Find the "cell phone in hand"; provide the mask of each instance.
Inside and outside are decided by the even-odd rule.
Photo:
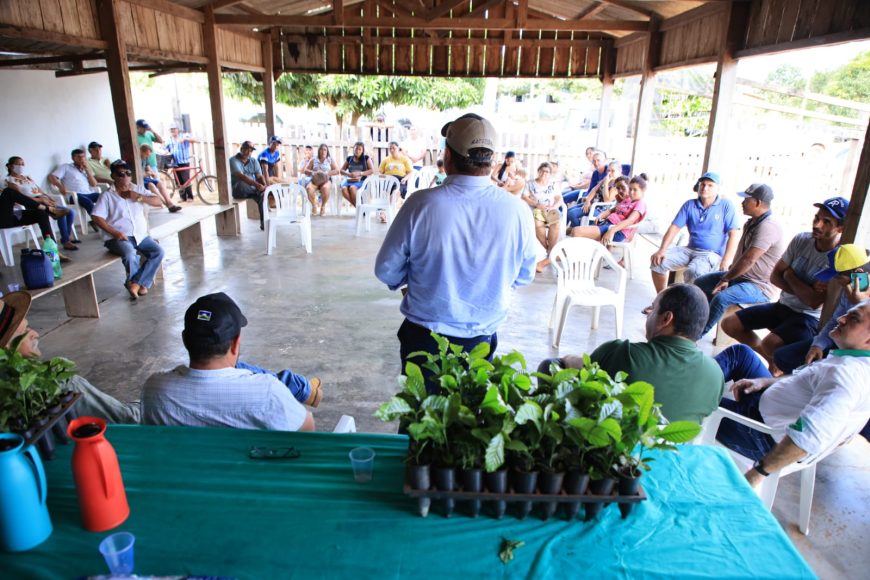
[[[870,286],[870,276],[865,272],[855,272],[851,274],[851,281],[854,286],[857,282],[857,287],[858,291],[862,292],[867,291]]]

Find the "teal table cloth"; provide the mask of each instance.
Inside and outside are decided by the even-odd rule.
[[[415,501],[402,494],[407,438],[395,435],[267,432],[223,429],[110,425],[106,435],[118,454],[132,515],[115,530],[135,533],[135,572],[140,575],[205,575],[245,578],[515,578],[811,578],[815,576],[771,514],[763,506],[721,448],[683,445],[679,453],[659,454],[642,481],[649,498],[622,520],[616,505],[605,508],[595,521],[505,517],[499,521],[484,515],[475,519],[464,515],[462,503],[452,517],[444,518],[436,501],[428,518],[419,517]],[[55,459],[46,463],[48,503],[55,531],[45,543],[26,553],[0,554],[0,578],[73,578],[107,573],[97,544],[111,532],[93,533],[82,530],[71,470],[72,444],[59,448]],[[353,478],[347,452],[356,447],[369,446],[377,452],[373,481],[359,485]],[[294,447],[302,454],[295,460],[251,460],[248,455],[251,446]],[[526,542],[506,565],[498,557],[502,538]]]

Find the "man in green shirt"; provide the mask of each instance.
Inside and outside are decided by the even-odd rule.
[[[156,154],[154,151],[153,143],[158,143],[163,144],[164,140],[156,133],[144,119],[137,119],[136,124],[138,146],[145,144],[150,145],[152,152],[148,159],[147,165],[154,167],[158,167]]]
[[[724,376],[715,360],[701,352],[696,346],[709,314],[708,302],[702,291],[694,285],[677,284],[669,287],[657,296],[653,304],[653,310],[647,315],[646,330],[647,342],[632,342],[625,340],[614,340],[600,345],[589,357],[612,376],[621,370],[628,374],[628,381],[644,381],[654,385],[656,402],[662,405],[662,412],[669,421],[689,420],[699,423],[717,408],[724,390]],[[567,356],[553,361],[566,368],[580,368],[583,364],[581,356]],[[549,370],[549,361],[544,361],[545,372]]]

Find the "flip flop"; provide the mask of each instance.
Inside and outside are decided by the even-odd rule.
[[[312,377],[309,381],[311,386],[309,397],[304,403],[312,407],[317,407],[321,401],[322,397],[322,389],[321,391],[322,384],[320,379],[316,377]]]

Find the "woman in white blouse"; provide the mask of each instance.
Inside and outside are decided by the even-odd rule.
[[[15,200],[10,204],[4,203],[4,214],[8,214],[11,207],[13,211],[13,216],[3,215],[2,220],[2,227],[10,227],[20,224],[39,223],[44,237],[53,237],[50,226],[46,233],[41,216],[37,213],[31,215],[27,212],[46,212],[57,221],[61,235],[60,245],[66,250],[75,251],[79,249],[70,238],[75,216],[73,208],[58,207],[53,199],[40,189],[37,183],[31,177],[24,174],[25,162],[21,157],[13,156],[7,162],[7,175],[4,186],[25,197],[13,196],[8,201]],[[26,209],[16,223],[14,220],[14,207],[17,203]],[[34,221],[26,221],[25,214],[29,215]],[[26,202],[25,198],[31,200],[36,206]]]

